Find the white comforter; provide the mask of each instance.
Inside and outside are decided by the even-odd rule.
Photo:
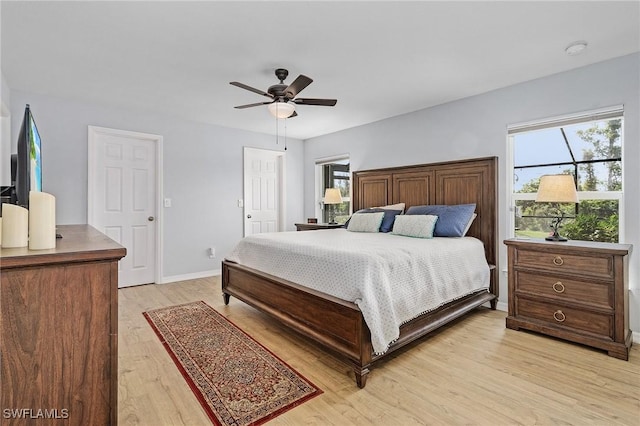
[[[482,242],[472,237],[420,239],[382,233],[359,233],[337,229],[301,232],[288,232],[257,234],[244,238],[226,258],[231,261],[244,265],[357,304],[371,332],[374,353],[384,353],[399,336],[399,325],[448,302],[489,286],[489,268],[485,258]]]

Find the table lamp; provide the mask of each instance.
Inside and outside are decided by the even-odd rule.
[[[578,198],[573,175],[567,174],[558,174],[556,175],[543,175],[540,179],[540,183],[535,202],[562,203],[578,203]],[[554,218],[551,223],[551,227],[553,230],[553,234],[545,238],[545,240],[552,241],[567,241],[567,238],[560,236],[558,232],[559,225],[565,218],[563,211],[558,208],[560,215]]]
[[[343,202],[340,192],[339,188],[326,188],[324,196],[324,204],[327,205],[335,204],[339,204]],[[335,219],[335,212],[334,208],[330,208],[330,220],[329,224],[336,224]]]

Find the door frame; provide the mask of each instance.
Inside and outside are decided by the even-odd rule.
[[[277,155],[278,159],[277,163],[278,175],[278,184],[277,182],[279,196],[278,205],[278,226],[277,233],[286,230],[285,222],[286,224],[286,152],[243,146],[243,208],[242,210],[243,236],[246,237],[246,223],[245,219],[247,206],[247,195],[245,191],[246,187],[246,166],[247,154],[249,151],[258,152],[268,152]]]
[[[155,163],[155,201],[156,219],[154,283],[159,284],[163,282],[163,207],[162,199],[163,195],[163,136],[153,134],[88,125],[88,159],[87,168],[88,174],[87,185],[87,224],[95,223],[94,216],[94,202],[98,194],[94,193],[93,184],[96,178],[95,172],[91,166],[95,161],[97,154],[96,144],[98,135],[111,135],[144,139],[155,143],[155,150],[156,154]]]

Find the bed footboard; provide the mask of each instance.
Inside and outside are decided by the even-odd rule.
[[[370,333],[359,308],[355,305],[329,295],[305,288],[293,283],[226,260],[222,264],[222,290],[225,304],[229,304],[229,297],[233,296],[253,307],[272,316],[285,325],[318,343],[325,348],[342,358],[346,358],[353,368],[358,386],[364,388],[372,357],[372,350]]]

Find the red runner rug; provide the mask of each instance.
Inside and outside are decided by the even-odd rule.
[[[322,393],[322,391],[204,302],[201,301],[148,311],[143,313],[214,424],[219,425],[259,425]]]

